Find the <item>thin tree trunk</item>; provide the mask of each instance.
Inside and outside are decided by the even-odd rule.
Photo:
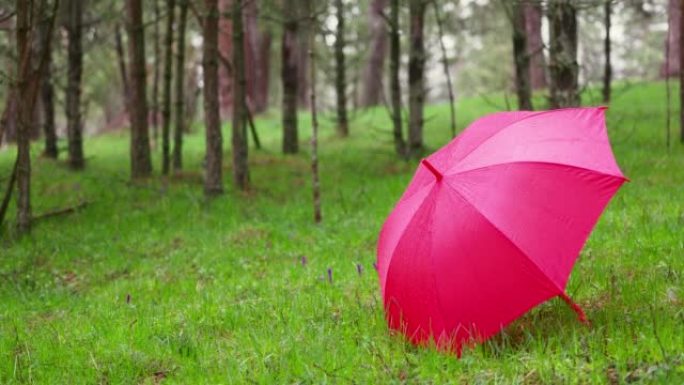
[[[161,108],[162,122],[162,175],[168,175],[170,168],[170,141],[171,119],[171,94],[172,74],[173,52],[173,33],[175,14],[175,0],[167,0],[167,21],[164,48],[165,53],[164,56],[163,82],[162,87],[162,104]]]
[[[242,190],[246,190],[248,186],[249,176],[247,160],[248,156],[248,148],[246,126],[246,118],[245,114],[247,93],[246,86],[245,61],[245,43],[243,23],[243,0],[233,0],[232,19],[233,33],[232,31],[233,43],[233,84],[234,88],[232,126],[233,179],[237,187]]]
[[[368,13],[370,34],[370,45],[368,49],[368,59],[363,72],[363,88],[361,100],[361,105],[365,107],[375,106],[381,103],[383,90],[382,83],[384,68],[385,57],[387,54],[387,44],[388,36],[386,23],[383,12],[388,3],[388,0],[372,0],[370,4]]]
[[[684,144],[684,72],[680,67],[679,75],[680,79],[680,142]],[[684,24],[680,19],[679,30],[679,44],[680,64],[684,62]],[[680,4],[680,15],[684,15],[684,0],[682,0]]]
[[[133,179],[151,176],[152,168],[150,153],[148,123],[148,110],[146,96],[146,76],[143,17],[142,0],[126,0],[128,39],[130,66],[130,101],[131,141],[131,174]]]
[[[665,76],[666,105],[665,107],[666,119],[665,125],[666,135],[666,148],[669,150],[671,142],[671,120],[672,110],[670,80],[670,76]],[[664,74],[669,74],[669,69],[671,53],[670,45],[668,43],[673,32],[672,30],[673,26],[672,23],[668,23],[667,36],[667,41],[665,47],[665,53]]]
[[[530,73],[531,71],[527,44],[525,12],[522,4],[514,2],[510,6],[510,16],[512,23],[512,31],[513,49],[515,68],[515,85],[518,102],[518,110],[533,110],[531,95]]]
[[[337,101],[337,132],[339,136],[345,137],[349,135],[348,119],[347,114],[347,99],[346,94],[347,90],[345,54],[344,55],[345,43],[344,4],[343,0],[335,0],[336,14],[337,19],[336,38],[334,48],[335,64],[336,72],[335,85]],[[310,87],[313,91],[314,84]],[[313,31],[309,32],[314,35]],[[313,67],[313,63],[309,64]]]
[[[575,2],[571,0],[553,0],[548,5],[550,36],[550,62],[551,82],[550,86],[551,96],[551,108],[557,108],[580,106],[578,83],[579,66],[577,60],[577,12]]]
[[[219,87],[218,68],[218,57],[219,13],[217,0],[205,0],[206,13],[203,24],[203,69],[204,91],[204,109],[206,132],[206,168],[204,184],[204,192],[207,197],[215,196],[223,193],[222,152],[222,134],[220,124]]]
[[[525,15],[525,27],[527,39],[527,46],[530,63],[530,82],[533,90],[542,89],[547,87],[546,72],[546,63],[544,53],[544,45],[542,37],[542,18],[543,14],[541,2],[528,1],[522,3]]]
[[[152,0],[154,4],[154,36],[153,47],[154,55],[152,97],[152,104],[151,108],[152,112],[152,138],[153,146],[155,150],[159,140],[159,86],[161,61],[160,34],[160,24],[161,20],[159,2],[162,0]]]
[[[319,172],[318,155],[318,121],[317,116],[316,93],[315,43],[316,20],[313,8],[311,5],[310,14],[309,48],[308,52],[309,56],[310,78],[310,103],[312,122],[311,155],[312,181],[313,209],[314,223],[320,223],[322,220],[321,201]],[[338,7],[338,22],[343,19],[341,9],[343,1],[337,0],[336,4]],[[338,33],[340,28],[338,23]]]
[[[188,3],[189,0],[179,0],[180,14],[177,42],[177,54],[175,83],[176,87],[175,98],[175,119],[174,136],[173,159],[173,168],[177,171],[182,169],[182,158],[183,136],[186,121],[184,108],[185,104],[185,97],[184,93],[185,85],[185,38],[187,21]]]
[[[81,106],[83,59],[82,36],[82,21],[83,13],[82,0],[69,0],[68,7],[67,29],[68,49],[68,76],[66,100],[67,133],[68,139],[68,164],[71,169],[78,170],[83,169],[85,165],[83,150],[83,140]]]
[[[22,0],[16,0],[16,38],[18,63],[17,72],[18,112],[18,121],[16,175],[18,189],[17,210],[17,228],[22,233],[30,230],[31,220],[30,182],[31,174],[30,151],[29,134],[30,130],[32,106],[29,93],[29,73],[31,60],[30,33],[31,27],[30,23],[32,11],[29,2]]]
[[[18,58],[16,71],[17,87],[17,120],[18,124],[17,141],[17,156],[13,173],[10,179],[10,189],[5,197],[9,199],[13,182],[15,178],[18,186],[17,209],[17,227],[20,233],[30,231],[31,221],[30,181],[31,177],[30,144],[30,135],[34,109],[47,61],[47,46],[52,34],[56,12],[59,2],[54,1],[48,31],[41,37],[45,39],[38,45],[43,48],[42,52],[38,52],[38,58],[32,58],[32,40],[36,31],[32,22],[39,15],[44,14],[36,5],[21,0],[17,0],[15,5],[17,25],[16,30],[17,58]],[[38,66],[32,65],[36,59]],[[0,224],[4,218],[0,216]],[[45,2],[40,5],[46,7]],[[2,216],[6,210],[4,206]]]
[[[297,63],[297,68],[298,86],[297,91],[298,107],[307,108],[310,100],[308,84],[309,78],[309,54],[308,56],[309,35],[315,32],[310,30],[309,23],[304,22],[299,24],[297,33],[297,37],[295,45],[295,52]],[[296,14],[295,18],[298,20],[306,20],[310,16],[304,11],[313,6],[313,0],[297,0],[296,2],[286,1]]]
[[[268,110],[269,100],[270,68],[272,38],[272,34],[270,30],[265,31],[260,33],[259,41],[258,64],[259,67],[256,82],[256,96],[255,100],[254,113],[260,113]]]
[[[117,23],[115,27],[115,42],[116,46],[117,58],[120,74],[123,90],[123,103],[127,113],[130,115],[129,105],[130,89],[128,78],[128,72],[126,64],[126,59],[124,50],[123,45],[123,41],[120,29],[120,25]]]
[[[443,39],[444,33],[443,24],[439,10],[439,5],[436,0],[432,0],[435,16],[437,22],[440,46],[442,54],[442,62],[447,84],[447,89],[449,98],[451,131],[452,138],[456,136],[456,120],[455,101],[451,76],[449,69],[449,64],[447,51]]]
[[[284,23],[282,35],[282,63],[281,74],[283,90],[283,110],[282,114],[283,132],[283,152],[287,154],[293,154],[298,152],[298,134],[297,107],[298,85],[298,60],[297,56],[298,34],[298,16],[295,6],[289,6],[283,1]]]
[[[609,103],[611,98],[612,67],[611,62],[611,28],[612,0],[605,0],[604,7],[604,25],[605,29],[604,46],[604,66],[603,85],[602,94],[604,103]]]
[[[407,156],[406,145],[404,138],[402,124],[402,112],[401,87],[399,74],[400,70],[400,47],[399,0],[390,0],[390,68],[390,89],[393,129],[393,136],[396,153],[402,158]]]
[[[673,77],[680,73],[680,43],[680,29],[682,24],[682,19],[681,0],[669,0],[668,7],[668,27],[671,32],[668,36],[665,43],[665,50],[669,51],[670,55],[663,64],[661,70],[661,75],[664,77]]]
[[[425,80],[424,76],[425,62],[424,31],[424,19],[426,7],[426,0],[409,0],[410,24],[409,76],[409,134],[408,151],[410,156],[417,157],[421,155],[424,149],[423,144],[423,110],[425,98]]]
[[[58,159],[58,151],[55,121],[55,112],[54,89],[52,81],[52,37],[47,35],[50,31],[52,26],[50,16],[44,13],[40,26],[40,39],[46,44],[42,47],[45,57],[45,67],[41,84],[41,103],[43,110],[43,130],[45,142],[44,156],[53,159]]]
[[[41,89],[41,96],[43,111],[43,130],[45,138],[45,144],[44,155],[49,158],[56,159],[58,158],[58,151],[55,118],[54,87],[52,81],[51,71],[52,71],[51,59],[47,59],[50,61],[47,65],[46,72],[43,77]]]

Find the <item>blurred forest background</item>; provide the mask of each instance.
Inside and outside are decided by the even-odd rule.
[[[57,159],[62,154],[71,170],[83,169],[88,162],[83,138],[131,127],[131,177],[148,177],[156,167],[164,175],[183,170],[183,137],[205,121],[206,142],[204,190],[208,196],[223,192],[222,157],[224,142],[220,122],[231,121],[232,177],[241,190],[249,188],[248,141],[261,148],[255,116],[280,110],[282,123],[282,149],[285,154],[299,152],[298,110],[307,109],[334,112],[337,132],[342,137],[349,135],[349,121],[369,107],[384,106],[391,117],[394,146],[400,158],[423,156],[424,104],[445,101],[450,103],[450,131],[456,136],[456,99],[503,93],[505,102],[498,109],[560,108],[585,104],[609,103],[616,80],[618,93],[638,83],[679,74],[681,7],[678,1],[635,0],[467,1],[408,0],[322,1],[217,0],[213,1],[171,0],[133,1],[33,0],[12,2],[5,0],[0,9],[1,48],[4,60],[0,144],[18,143],[17,159],[3,203],[0,219],[4,219],[15,180],[18,187],[17,222],[20,232],[30,229],[30,142],[44,138],[44,156]],[[314,191],[318,188],[316,144],[313,157]],[[548,92],[546,100],[532,104],[533,92]],[[154,168],[150,153],[159,151],[162,162]]]
[[[681,383],[684,376],[682,273],[684,269],[684,113],[682,0],[0,0],[0,383],[450,383]],[[605,105],[609,135],[620,167],[632,181],[615,197],[583,251],[567,288],[595,325],[590,329],[577,324],[564,304],[549,300],[458,360],[431,349],[418,349],[388,333],[373,270],[379,227],[405,187],[420,158],[448,142],[476,118],[497,111],[565,108],[583,105]]]

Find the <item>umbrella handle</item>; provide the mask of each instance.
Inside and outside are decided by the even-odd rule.
[[[571,299],[565,292],[561,292],[559,295],[568,306],[570,306],[577,315],[579,321],[584,324],[589,325],[589,322],[586,316],[586,315],[580,306]]]

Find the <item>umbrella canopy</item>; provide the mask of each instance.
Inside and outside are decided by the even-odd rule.
[[[384,224],[379,237],[377,256],[378,272],[386,314],[390,328],[403,332],[412,342],[420,344],[432,341],[439,346],[459,351],[465,341],[484,341],[536,305],[557,296],[565,300],[584,319],[582,310],[564,292],[569,276],[578,255],[600,215],[611,198],[626,180],[615,161],[606,130],[604,112],[602,108],[577,108],[537,112],[506,112],[489,115],[474,122],[454,140],[422,161],[409,186]]]

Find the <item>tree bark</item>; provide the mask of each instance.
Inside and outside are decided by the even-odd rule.
[[[161,19],[159,5],[160,0],[153,0],[154,18],[154,35],[153,48],[154,54],[153,77],[151,108],[152,116],[152,138],[153,146],[155,150],[159,140],[159,89],[160,69],[162,61],[161,57],[160,38],[160,25]]]
[[[233,0],[232,19],[233,33],[232,31],[233,43],[233,82],[234,90],[233,101],[232,132],[233,176],[234,182],[239,189],[246,190],[248,186],[249,178],[248,165],[247,161],[248,155],[248,148],[246,126],[246,99],[247,95],[246,88],[245,59],[245,40],[243,24],[243,0]]]
[[[515,85],[518,102],[518,110],[533,110],[531,96],[530,71],[531,73],[529,51],[527,46],[527,42],[525,12],[522,4],[514,1],[510,6],[510,15],[512,23],[512,31],[513,49],[515,68]]]
[[[43,118],[42,120],[45,143],[44,156],[53,159],[58,159],[58,151],[55,118],[55,109],[54,88],[52,80],[52,36],[48,36],[52,28],[51,19],[46,11],[43,16],[40,26],[40,38],[46,45],[42,47],[45,57],[45,69],[42,77],[41,90],[41,103],[43,110]]]
[[[258,68],[256,82],[256,94],[254,102],[254,113],[260,113],[268,110],[269,100],[270,71],[271,49],[273,37],[270,29],[259,33]]]
[[[30,36],[31,24],[31,11],[29,2],[22,0],[16,0],[16,38],[18,63],[17,72],[17,89],[19,101],[17,114],[18,118],[16,176],[18,188],[17,207],[17,228],[21,233],[30,231],[31,221],[30,181],[31,175],[30,150],[29,136],[31,120],[30,116],[32,109],[29,92],[29,72],[31,60]]]
[[[407,157],[406,144],[404,140],[402,124],[402,113],[401,86],[399,74],[400,70],[400,35],[399,0],[390,0],[390,90],[391,106],[393,129],[393,136],[396,153],[401,157]]]
[[[309,47],[309,35],[316,32],[311,30],[310,23],[305,22],[298,25],[297,37],[295,45],[295,52],[297,63],[297,71],[298,83],[297,94],[298,106],[302,108],[308,108],[310,99],[308,83],[309,81],[309,57],[308,53]],[[286,1],[296,14],[297,20],[306,20],[308,17],[307,11],[313,6],[312,0],[299,0],[295,3]]]
[[[684,71],[679,71],[680,83],[680,142],[684,145]],[[680,63],[684,63],[684,24],[680,19],[679,28],[679,55]],[[680,1],[680,15],[684,13],[684,0]]]
[[[383,13],[388,4],[388,0],[373,0],[370,4],[368,13],[369,18],[370,42],[368,57],[363,74],[363,88],[361,102],[362,107],[368,107],[377,105],[381,103],[383,88],[382,83],[384,68],[385,57],[387,54],[387,44],[388,36],[386,22]]]
[[[447,90],[449,98],[450,116],[451,130],[452,138],[456,136],[456,112],[455,101],[449,66],[447,50],[443,39],[444,33],[442,20],[440,15],[438,2],[436,0],[432,0],[432,3],[438,28],[439,40],[440,47],[442,54],[442,63],[447,85]]]
[[[175,18],[175,0],[167,0],[167,21],[164,48],[165,53],[164,58],[163,80],[162,89],[162,104],[161,108],[162,122],[162,175],[168,175],[170,168],[170,141],[171,119],[171,97],[172,75],[173,51],[173,34]]]
[[[425,98],[425,81],[424,77],[425,61],[424,32],[424,19],[426,8],[426,0],[409,0],[410,24],[409,76],[409,131],[408,152],[411,157],[417,157],[423,154],[423,110]]]
[[[315,45],[316,18],[312,6],[309,10],[310,18],[309,55],[310,77],[310,103],[312,122],[311,155],[312,181],[313,211],[314,222],[319,224],[322,220],[321,201],[318,152],[318,124],[316,98],[316,88]],[[341,0],[336,0],[336,5],[338,8],[338,34],[340,29],[339,23],[343,17],[341,9],[343,5]]]
[[[218,65],[219,13],[217,0],[205,0],[206,13],[203,24],[203,69],[204,91],[204,107],[206,138],[206,168],[204,184],[204,192],[207,197],[215,196],[223,193],[222,154],[222,134],[220,124],[219,86]]]
[[[177,47],[176,75],[175,80],[175,117],[174,136],[173,159],[173,166],[174,170],[178,171],[182,169],[182,158],[183,136],[186,121],[185,112],[185,97],[184,93],[185,85],[185,47],[188,6],[188,0],[179,0],[180,16],[178,28]]]
[[[298,140],[297,101],[299,81],[298,74],[299,73],[297,52],[299,23],[296,8],[283,2],[284,23],[282,35],[282,62],[281,75],[283,91],[283,110],[282,114],[283,132],[283,152],[287,154],[293,154],[298,152]]]
[[[126,0],[128,43],[130,63],[129,67],[130,71],[130,109],[129,113],[131,126],[131,175],[133,179],[151,176],[152,168],[150,154],[148,125],[148,110],[146,96],[146,76],[143,17],[142,0]]]
[[[542,89],[547,87],[546,64],[544,53],[544,45],[542,37],[542,13],[541,3],[531,1],[522,3],[525,15],[525,27],[527,39],[527,47],[530,63],[530,83],[533,90]]]
[[[605,30],[604,45],[604,66],[603,85],[602,94],[604,103],[609,103],[611,98],[612,67],[611,62],[611,28],[612,0],[605,0],[604,7],[604,26]]]
[[[346,94],[347,90],[346,69],[345,56],[344,52],[345,46],[345,41],[344,4],[343,0],[335,0],[337,26],[335,36],[336,37],[334,46],[335,66],[336,74],[335,83],[337,106],[337,132],[339,136],[344,137],[349,136],[349,130],[347,112],[347,99]],[[313,91],[314,85],[311,86]],[[313,63],[309,64],[313,67]],[[315,106],[311,106],[313,110]]]
[[[665,42],[666,51],[669,50],[669,58],[666,57],[666,59],[661,68],[661,77],[673,77],[680,73],[680,31],[682,23],[682,19],[681,0],[669,0],[668,7],[668,26],[671,32],[668,36]]]
[[[13,187],[12,182],[16,181],[18,187],[17,208],[17,228],[20,233],[29,231],[31,224],[31,201],[30,192],[31,182],[30,137],[36,101],[41,84],[41,80],[47,61],[46,48],[52,36],[55,15],[59,2],[54,2],[47,33],[38,37],[45,39],[37,45],[42,48],[42,52],[37,52],[37,57],[33,57],[32,40],[36,34],[34,21],[37,15],[44,14],[36,4],[21,0],[17,0],[15,6],[17,23],[16,28],[17,65],[16,69],[17,115],[17,156],[13,173],[6,196],[6,201],[10,196]],[[0,222],[2,222],[7,203],[3,201]],[[47,3],[42,3],[41,7],[46,7]]]
[[[68,76],[66,100],[67,133],[68,139],[68,164],[71,169],[76,170],[84,169],[85,164],[83,150],[83,140],[81,106],[83,59],[82,36],[83,22],[82,24],[83,12],[83,7],[82,0],[69,0],[68,4],[67,23],[66,27],[68,44]]]
[[[577,60],[577,12],[575,3],[571,0],[553,0],[548,5],[550,36],[550,64],[551,82],[550,87],[551,99],[551,108],[557,108],[580,106],[578,83],[579,66]]]

